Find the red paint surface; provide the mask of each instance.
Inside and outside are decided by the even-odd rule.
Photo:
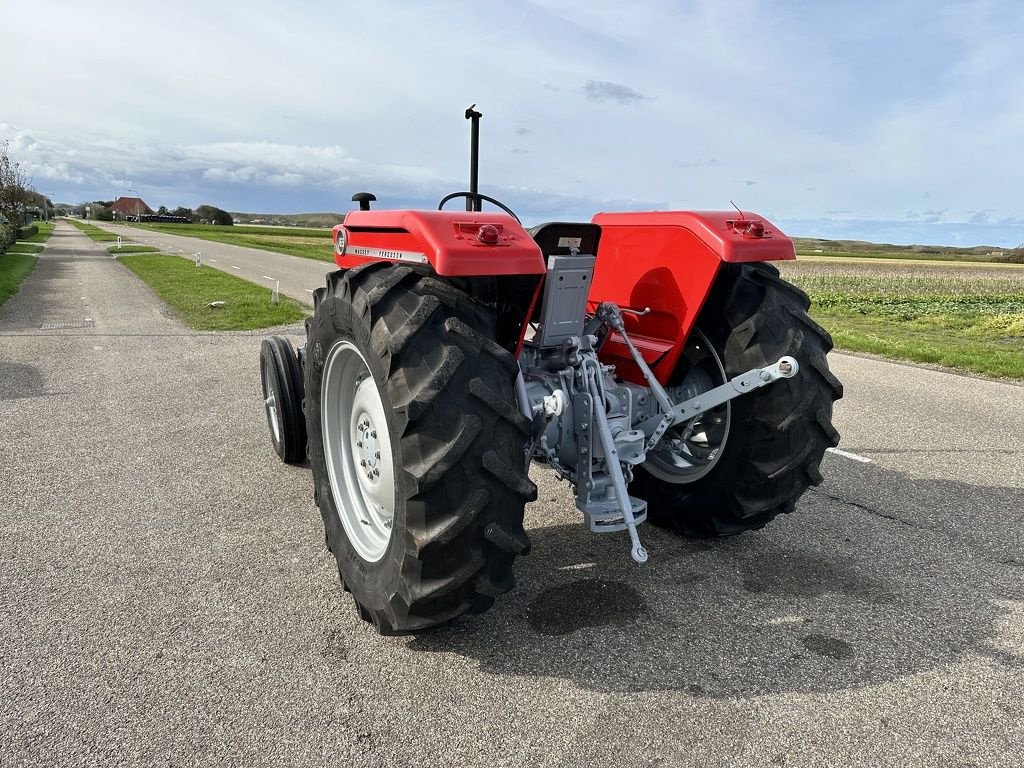
[[[795,259],[792,241],[774,225],[752,212],[673,212],[600,213],[592,221],[603,228],[588,306],[592,312],[601,301],[613,301],[623,308],[640,311],[649,307],[651,312],[643,317],[624,315],[631,338],[660,381],[667,384],[722,262],[736,263]],[[447,211],[374,210],[348,212],[344,224],[334,227],[334,239],[344,229],[348,245],[424,254],[436,273],[443,276],[542,275],[546,272],[545,260],[537,244],[513,218],[501,213]],[[642,378],[621,338],[613,334],[602,347],[602,361],[615,365],[621,377],[642,384]],[[339,267],[352,268],[375,258],[334,253]],[[489,228],[481,240],[481,227],[494,227],[499,235],[493,244]]]
[[[335,227],[335,241],[339,229],[345,227],[349,245],[424,253],[435,272],[443,276],[513,275],[542,274],[546,271],[545,262],[539,248],[526,231],[511,217],[498,213],[447,211],[373,210],[348,212],[344,224]],[[339,267],[350,268],[376,259],[335,252],[335,259]],[[497,243],[481,242],[478,236],[484,224],[494,227],[498,232]]]
[[[641,311],[649,306],[651,313],[642,317],[625,315],[626,329],[661,383],[667,383],[722,262],[750,262],[795,259],[792,240],[758,214],[731,212],[643,212],[639,213],[605,213],[594,215],[593,222],[603,227],[589,301],[591,311],[602,301],[614,301],[621,307]],[[614,335],[603,345],[602,361],[616,366],[619,376],[638,383],[644,382],[621,339]]]

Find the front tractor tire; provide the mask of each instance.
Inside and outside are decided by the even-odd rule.
[[[328,547],[335,557],[342,586],[351,593],[360,616],[383,634],[408,633],[436,626],[465,613],[480,613],[492,605],[496,596],[514,588],[513,561],[531,548],[523,526],[524,505],[535,498],[537,490],[526,474],[524,455],[530,424],[517,408],[514,389],[518,367],[512,355],[495,342],[495,312],[445,282],[403,266],[380,262],[329,275],[325,292],[317,291],[315,313],[307,323],[305,402],[309,458]]]
[[[799,374],[735,399],[674,438],[671,431],[638,471],[630,491],[648,501],[649,520],[691,538],[725,536],[761,528],[781,513],[792,511],[798,498],[811,486],[822,482],[819,466],[826,448],[838,445],[839,435],[832,424],[832,403],[842,396],[842,385],[829,370],[826,355],[833,345],[828,333],[808,317],[809,299],[801,290],[781,279],[775,266],[760,264],[723,264],[680,364],[682,378],[694,368],[712,386],[756,367],[770,365],[786,354],[798,359]]]

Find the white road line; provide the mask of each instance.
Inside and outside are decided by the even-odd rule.
[[[832,447],[826,449],[826,451],[861,463],[872,463],[871,459],[849,452],[836,448],[830,448]]]
[[[210,258],[206,260],[214,263],[218,260],[212,258]]]
[[[275,278],[270,276],[265,275],[261,276],[265,279],[270,280],[275,280]]]
[[[305,289],[307,293],[313,294],[314,292],[314,290],[312,289]]]
[[[233,269],[240,270],[241,268],[239,266],[231,265]]]

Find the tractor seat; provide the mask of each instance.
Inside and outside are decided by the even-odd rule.
[[[599,225],[592,223],[580,223],[548,222],[526,230],[540,247],[544,257],[555,255],[571,255],[574,248],[581,255],[596,255],[601,233],[601,229]]]

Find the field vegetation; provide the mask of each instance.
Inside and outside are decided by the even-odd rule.
[[[328,262],[333,261],[332,234],[330,229],[301,228],[297,227],[269,227],[236,225],[230,227],[195,224],[140,224],[135,226],[150,230],[169,234],[199,238],[217,242],[271,251]]]
[[[1024,246],[1010,249],[987,246],[966,247],[880,244],[861,241],[802,238],[792,238],[799,257],[815,258],[880,259],[894,259],[932,262],[937,261],[1024,264]]]
[[[806,291],[812,300],[811,316],[829,330],[838,348],[882,355],[886,357],[945,366],[986,375],[1024,379],[1024,268],[1012,266],[945,264],[850,263],[799,261],[780,265],[783,276]]]
[[[93,240],[97,242],[109,242],[116,241],[118,236],[105,230],[99,228],[85,221],[74,219],[67,219],[71,224],[84,233]]]
[[[231,213],[232,216],[236,224],[269,225],[277,226],[300,227],[330,228],[342,222],[345,214],[331,213],[272,214],[248,213]]]
[[[197,267],[191,262],[176,255],[154,254],[135,254],[118,257],[120,261],[145,282],[191,327],[200,330],[240,330],[262,328],[295,323],[305,317],[307,311],[294,300],[281,296],[279,304],[272,304],[270,289],[206,266]],[[223,302],[222,306],[210,306],[213,302]]]

